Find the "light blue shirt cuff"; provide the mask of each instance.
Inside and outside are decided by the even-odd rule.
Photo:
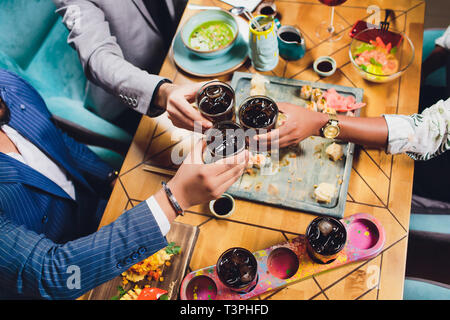
[[[156,221],[160,229],[163,236],[166,236],[170,229],[170,224],[165,214],[159,205],[154,197],[155,196],[153,196],[146,200],[146,202]]]

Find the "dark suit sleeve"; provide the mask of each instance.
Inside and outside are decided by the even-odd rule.
[[[74,162],[75,168],[81,172],[85,176],[89,176],[86,178],[94,178],[98,182],[103,183],[107,182],[108,174],[112,172],[114,169],[101,159],[92,151],[85,145],[78,142],[64,133],[61,133],[64,141]]]
[[[60,245],[54,243],[43,236],[30,231],[22,226],[17,226],[0,214],[0,285],[0,292],[6,290],[12,297],[17,294],[26,297],[39,297],[47,299],[73,299],[78,297],[97,286],[116,277],[133,265],[166,246],[167,242],[145,201],[124,213],[113,223],[88,236]]]

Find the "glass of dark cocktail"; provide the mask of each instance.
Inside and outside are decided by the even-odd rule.
[[[207,156],[212,158],[207,162],[214,162],[220,159],[236,155],[245,149],[246,144],[244,131],[240,125],[232,121],[224,121],[217,123],[210,129],[206,130],[206,138],[207,144],[206,146]]]
[[[237,247],[226,250],[219,258],[216,265],[216,271],[221,282],[227,287],[234,291],[245,293],[249,292],[254,289],[258,281],[257,266],[257,262],[255,256],[249,251],[243,248]]]
[[[251,96],[242,102],[239,108],[239,122],[245,130],[250,142],[249,149],[252,151],[260,152],[262,153],[269,150],[262,150],[263,146],[252,139],[252,136],[266,133],[275,128],[277,122],[279,110],[277,105],[271,98],[264,96]]]
[[[339,220],[329,217],[318,217],[311,222],[306,231],[307,247],[308,255],[316,262],[324,264],[331,263],[336,259],[337,255],[344,247],[346,243],[347,235],[346,228]]]
[[[246,129],[255,129],[259,134],[263,129],[268,131],[274,128],[276,124],[278,116],[278,107],[274,101],[270,98],[265,96],[252,96],[243,101],[239,109],[239,120],[241,125]]]
[[[211,81],[203,85],[197,93],[196,100],[197,107],[202,115],[213,123],[215,123],[227,120],[234,120],[235,116],[235,93],[231,86],[223,82],[217,81]]]

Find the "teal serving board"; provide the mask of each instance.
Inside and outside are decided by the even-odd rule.
[[[271,174],[264,173],[255,168],[253,174],[244,174],[227,192],[235,197],[247,200],[305,212],[342,218],[344,214],[349,181],[353,158],[354,144],[317,137],[310,137],[301,142],[297,146],[281,149],[278,155],[279,161],[272,161]],[[324,91],[333,87],[339,94],[347,96],[352,95],[358,102],[362,102],[363,90],[359,88],[354,88],[329,84],[268,76],[264,76],[271,82],[266,84],[266,95],[278,102],[289,102],[305,108],[307,102],[300,97],[301,86],[309,85],[313,88],[320,88]],[[241,102],[250,95],[252,73],[235,72],[232,79],[231,85],[234,89],[236,94],[236,112]],[[323,182],[335,185],[337,191],[329,204],[318,203],[314,198],[313,194],[316,186]],[[344,157],[336,162],[329,159],[325,151],[326,147],[335,141],[343,147]],[[354,116],[359,116],[359,109]]]

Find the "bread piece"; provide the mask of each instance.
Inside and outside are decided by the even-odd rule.
[[[269,83],[269,80],[263,76],[257,73],[252,76],[251,83],[250,96],[261,95],[266,95],[266,89],[265,87],[266,83]]]
[[[317,202],[322,203],[330,203],[336,192],[336,187],[333,185],[329,183],[320,183],[316,188],[314,191],[314,197]]]
[[[326,153],[332,161],[337,161],[342,159],[343,155],[343,150],[342,146],[334,142],[328,146],[325,151],[326,151]]]

